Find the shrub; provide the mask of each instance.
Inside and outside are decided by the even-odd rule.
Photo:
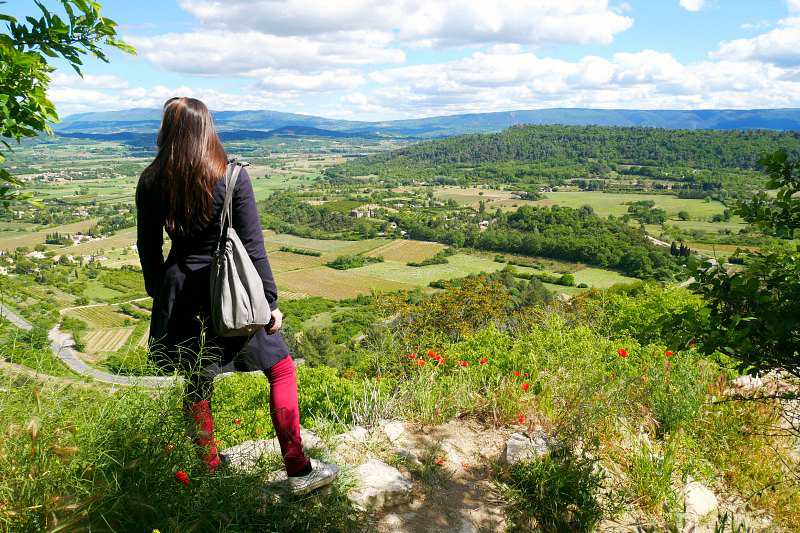
[[[604,477],[600,470],[596,469],[596,462],[590,459],[577,457],[567,449],[559,449],[540,459],[513,465],[503,479],[510,489],[509,511],[514,522],[512,526],[527,531],[535,529],[547,532],[562,532],[566,531],[585,532],[593,531],[607,512],[599,498],[599,493],[603,485]]]
[[[328,267],[340,270],[344,270],[363,267],[368,264],[382,262],[385,260],[382,256],[376,257],[355,254],[353,255],[345,255],[339,256],[326,264]]]
[[[319,257],[323,254],[319,251],[306,249],[302,248],[298,248],[286,246],[280,247],[280,251],[301,255],[311,256],[315,257]]]

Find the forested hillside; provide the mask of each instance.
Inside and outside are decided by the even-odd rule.
[[[499,133],[466,135],[425,142],[348,163],[329,171],[330,176],[351,176],[377,174],[395,169],[428,167],[434,165],[474,165],[503,162],[586,162],[596,160],[608,163],[663,166],[678,165],[701,169],[753,169],[760,153],[785,147],[789,152],[800,151],[800,135],[793,133],[754,131],[671,130],[663,129],[585,126],[539,126],[529,125],[512,127]]]

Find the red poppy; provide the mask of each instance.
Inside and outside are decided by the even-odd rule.
[[[487,357],[483,357],[480,361],[480,364],[483,365],[487,364],[488,363],[488,359]]]
[[[527,372],[525,372],[524,375],[525,378],[528,378],[529,377],[529,373]]]
[[[464,367],[468,367],[470,363],[468,361],[460,360],[459,359],[458,364],[459,366]]]
[[[618,350],[618,354],[619,356],[624,358],[628,357],[628,353],[626,349],[624,348],[619,348]]]
[[[525,382],[526,383],[522,383],[521,386],[522,390],[526,392],[528,391],[530,387],[529,383]]]
[[[423,367],[426,363],[427,362],[423,359],[418,359],[417,361],[416,359],[416,364],[421,367],[422,365]]]
[[[411,353],[406,356],[408,359],[415,360],[417,358],[417,354],[415,353]]]
[[[440,466],[443,466],[445,462],[445,460],[443,457],[439,456],[435,458],[435,463]]]
[[[442,357],[435,359],[438,367],[439,366],[440,366],[445,363],[445,362],[444,358],[440,358]]]
[[[673,356],[673,351],[669,350],[665,351],[665,357],[669,357]]]
[[[525,415],[521,413],[520,412],[517,416],[517,420],[520,425],[521,423],[521,425],[525,423],[526,419]]]
[[[175,473],[175,477],[177,481],[187,486],[188,486],[190,481],[188,475],[185,471],[181,470],[180,470]]]
[[[435,357],[437,354],[434,350],[430,349],[427,351],[427,355],[430,357]]]
[[[516,377],[520,377],[521,373],[520,371],[514,371],[514,376]]]
[[[236,425],[241,425],[242,422],[241,419],[237,418],[232,422]]]

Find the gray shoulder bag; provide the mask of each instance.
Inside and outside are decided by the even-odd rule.
[[[210,278],[212,328],[216,334],[227,337],[252,335],[255,331],[268,325],[271,319],[271,311],[267,301],[261,279],[252,262],[246,249],[232,226],[232,201],[235,187],[242,165],[232,161],[227,167],[225,177],[226,191],[220,221],[220,233],[216,249],[213,255]]]

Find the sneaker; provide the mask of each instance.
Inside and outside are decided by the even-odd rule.
[[[305,476],[293,477],[288,478],[291,492],[296,495],[303,495],[327,485],[331,483],[337,478],[339,471],[339,466],[332,464],[325,463],[311,458],[312,471]]]

